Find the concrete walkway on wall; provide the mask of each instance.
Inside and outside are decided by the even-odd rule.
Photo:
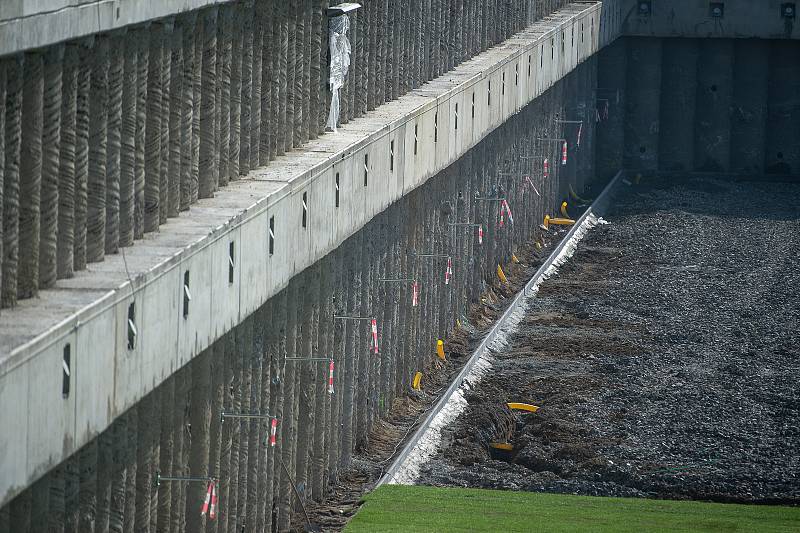
[[[138,244],[89,267],[6,313],[0,326],[0,401],[17,408],[3,411],[0,424],[3,428],[0,497],[2,503],[68,455],[108,427],[116,418],[284,288],[294,276],[315,263],[392,204],[458,159],[462,154],[606,44],[600,32],[601,4],[576,3],[403,97],[343,126],[337,135],[325,135],[259,169],[166,224]],[[74,394],[63,396],[64,383],[73,383]]]

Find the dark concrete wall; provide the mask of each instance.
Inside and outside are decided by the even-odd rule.
[[[600,129],[596,152],[600,176],[609,177],[618,170],[620,159],[627,169],[649,171],[686,171],[761,174],[800,174],[800,42],[787,40],[680,39],[647,37],[641,38],[625,37],[599,53],[599,84],[606,88],[598,94],[604,98],[611,94],[609,127]]]
[[[445,170],[382,212],[332,253],[291,280],[289,286],[115,421],[110,428],[0,510],[0,532],[55,531],[285,531],[296,503],[284,465],[295,484],[303,484],[303,499],[320,501],[358,450],[368,445],[371,429],[397,399],[407,394],[413,374],[433,366],[436,339],[445,338],[489,285],[497,283],[495,266],[508,263],[513,252],[537,235],[544,214],[556,214],[570,187],[578,188],[593,175],[593,142],[598,124],[593,119],[584,124],[581,149],[572,149],[567,166],[560,166],[560,144],[536,140],[540,138],[574,138],[577,126],[555,122],[593,109],[596,63],[587,61]],[[156,471],[168,476],[219,476],[220,517],[214,523],[199,516],[205,485],[166,482],[154,487]],[[264,447],[268,422],[220,418],[221,411],[270,413],[279,418],[277,447]],[[334,315],[372,316],[378,319],[380,354],[371,353],[369,322],[333,320]],[[498,226],[498,202],[475,200],[476,196],[508,198],[515,224]],[[328,362],[296,362],[287,358],[323,357],[335,359],[335,394],[327,393]],[[446,260],[416,258],[413,252],[452,254],[454,275],[449,286],[444,283]],[[411,283],[381,283],[384,278],[416,278],[421,284],[420,306],[411,307]],[[475,227],[451,226],[450,222],[483,223],[486,236],[479,246]],[[551,160],[550,178],[542,177],[542,158]],[[538,194],[527,183],[525,175],[535,184]]]

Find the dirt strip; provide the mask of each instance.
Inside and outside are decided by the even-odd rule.
[[[610,224],[596,227],[580,244],[574,258],[541,287],[516,335],[497,356],[492,370],[468,396],[469,407],[446,434],[439,454],[422,468],[421,484],[602,495],[800,504],[800,185],[696,179],[634,185],[607,218]],[[521,415],[504,407],[507,400],[540,405],[538,413]],[[507,442],[513,445],[511,453],[490,448],[489,442]]]

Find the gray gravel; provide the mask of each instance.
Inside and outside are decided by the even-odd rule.
[[[580,245],[575,257],[542,287],[512,343],[499,355],[492,373],[469,395],[470,406],[450,431],[438,456],[424,467],[420,483],[587,494],[800,504],[800,215],[800,185],[697,179],[635,185],[607,218],[611,224],[595,228]],[[537,414],[519,415],[513,437],[514,453],[498,459],[490,458],[486,441],[503,437],[486,414],[499,400],[531,402],[543,407]]]

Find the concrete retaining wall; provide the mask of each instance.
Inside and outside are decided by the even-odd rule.
[[[6,403],[26,406],[3,412],[1,440],[4,502],[105,430],[137,402],[286,287],[295,275],[310,267],[371,220],[447,166],[594,53],[614,29],[599,30],[602,15],[599,4],[576,4],[466,63],[442,77],[358,120],[352,107],[340,134],[322,136],[258,169],[216,191],[213,198],[199,199],[186,214],[170,219],[155,232],[144,234],[148,221],[160,223],[162,213],[144,200],[144,216],[134,216],[131,232],[145,235],[139,244],[111,254],[49,290],[40,290],[38,299],[21,300],[2,320],[3,338],[12,351],[0,361],[0,398]],[[169,164],[181,160],[180,199],[184,200],[185,171],[189,173],[189,199],[199,187],[194,168],[207,168],[198,155],[209,154],[203,130],[205,106],[197,113],[173,117],[174,106],[170,106],[170,130],[173,119],[181,121],[180,159],[171,150],[165,174],[162,159],[143,157],[147,152],[135,150],[132,174],[137,193],[161,202],[162,176],[168,176],[166,191],[174,191]],[[162,151],[164,142],[148,136],[152,81],[159,69],[150,69],[151,46],[135,71],[153,75],[137,77],[137,124],[125,124],[135,141]],[[102,138],[102,126],[84,112],[94,104],[77,100],[76,124],[75,159],[75,173],[89,162],[99,168],[104,162],[91,138]],[[89,70],[80,70],[74,85],[85,97],[97,82]],[[97,211],[75,200],[74,227]],[[202,96],[193,67],[181,90]],[[356,68],[350,79],[359,81],[347,97],[364,94],[365,79]],[[584,112],[591,119],[591,102],[565,111],[570,119]],[[398,72],[409,88],[424,79]],[[90,248],[73,247],[74,257],[87,257]],[[133,97],[123,83],[122,106]],[[69,377],[65,378],[62,363],[70,355]],[[7,108],[18,102],[11,85]],[[240,169],[245,136],[232,136],[239,139]],[[440,60],[445,66],[458,58],[446,54]],[[130,315],[137,333],[131,342]],[[304,198],[307,206],[305,228],[302,224]],[[460,124],[457,130],[455,104],[459,105]],[[181,40],[184,51],[197,49]],[[339,175],[339,206],[335,200]],[[287,133],[285,143],[295,142]]]
[[[695,172],[795,175],[800,171],[800,103],[796,100],[800,90],[800,43],[791,40],[669,39],[647,38],[622,38],[600,53],[600,85],[608,88],[603,91],[611,100],[610,127],[602,129],[598,142],[598,169],[602,176],[611,177],[621,165],[632,170],[652,171]]]
[[[574,127],[556,124],[556,116],[591,106],[597,64],[591,59],[553,85],[462,156],[381,211],[345,239],[343,243],[297,273],[265,302],[186,364],[179,363],[167,378],[90,441],[0,511],[0,531],[37,531],[49,523],[56,531],[286,531],[295,500],[281,460],[306,501],[319,501],[349,463],[353,452],[366,446],[375,423],[396,400],[407,394],[415,371],[426,371],[434,364],[436,339],[446,338],[490,284],[497,284],[495,266],[508,264],[512,253],[538,234],[543,215],[556,213],[567,189],[578,185],[578,169],[592,177],[594,121],[586,122],[581,149],[572,149],[567,166],[552,164],[550,178],[542,177],[541,158],[559,159],[560,145],[536,141],[547,135],[575,138]],[[205,484],[162,483],[157,489],[152,482],[158,470],[165,476],[219,476],[220,514],[217,522],[205,522],[200,513]],[[265,446],[269,423],[219,417],[222,411],[270,413],[279,418],[276,448]],[[498,202],[475,200],[476,196],[508,198],[515,222],[498,225]],[[372,353],[369,321],[333,320],[334,315],[376,317],[380,354]],[[333,357],[335,363],[334,394],[327,393],[328,362],[292,362],[290,357]],[[420,305],[413,307],[411,283],[381,283],[383,279],[414,278],[421,284]],[[453,280],[445,285],[446,258],[417,258],[415,253],[448,253],[453,259]],[[486,233],[479,245],[476,228],[449,225],[453,222],[482,224]],[[360,171],[354,184],[362,188]]]

